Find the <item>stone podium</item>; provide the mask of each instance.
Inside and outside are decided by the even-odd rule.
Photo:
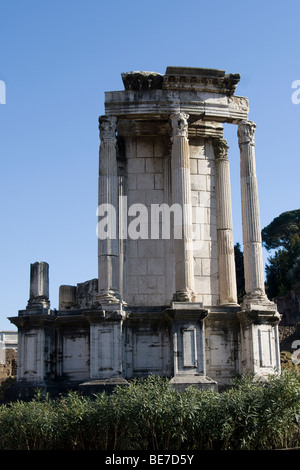
[[[168,66],[164,75],[152,72],[130,72],[122,74],[124,90],[105,93],[105,115],[99,117],[100,140],[98,218],[98,278],[75,286],[62,286],[59,310],[53,311],[45,304],[36,316],[36,310],[24,309],[11,320],[18,327],[20,344],[18,382],[66,381],[88,387],[122,383],[131,378],[157,374],[169,377],[172,384],[180,389],[192,384],[198,387],[224,386],[236,375],[250,372],[261,378],[280,370],[278,330],[279,315],[275,305],[267,299],[265,292],[258,196],[255,162],[255,123],[248,119],[248,99],[234,95],[240,78],[239,74],[227,74],[222,70]],[[240,174],[246,296],[240,306],[237,301],[231,200],[230,165],[229,148],[223,134],[223,124],[236,124],[240,151]],[[47,347],[35,349],[36,366],[31,362],[30,375],[21,358],[27,356],[24,338],[30,335],[32,344],[38,341],[38,335],[47,338]],[[48,367],[36,367],[38,363]]]

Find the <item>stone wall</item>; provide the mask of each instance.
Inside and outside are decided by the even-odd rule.
[[[216,208],[215,173],[215,157],[212,145],[211,140],[198,137],[190,140],[190,160],[191,182],[191,192],[193,208],[193,228],[195,236],[194,239],[194,269],[195,283],[196,301],[202,302],[204,306],[209,305],[217,305],[219,300],[218,263],[217,231]]]
[[[202,301],[204,305],[217,305],[219,300],[217,231],[216,208],[215,175],[215,157],[211,140],[198,137],[190,138],[190,154],[191,194],[193,210],[195,289],[197,303]],[[127,296],[125,300],[129,304],[135,306],[168,305],[175,291],[174,278],[174,272],[171,268],[174,264],[172,240],[163,240],[161,236],[162,223],[160,222],[159,239],[150,239],[150,218],[148,230],[148,239],[135,240],[128,238],[125,243],[125,263],[124,290]],[[129,207],[135,204],[143,204],[147,208],[149,217],[151,213],[151,205],[164,203],[171,205],[171,184],[170,180],[171,164],[168,146],[162,137],[127,138],[126,152],[128,181],[127,186],[127,202]],[[143,235],[147,236],[147,227]],[[128,222],[130,227],[131,218],[129,217]]]
[[[172,258],[170,240],[156,239],[151,239],[149,219],[148,226],[141,227],[141,239],[136,240],[131,237],[127,238],[125,242],[124,277],[124,284],[125,300],[129,305],[136,306],[168,305],[173,294],[172,281]],[[136,221],[139,214],[135,209],[133,205],[137,204],[136,209],[138,211],[138,205],[142,204],[146,207],[149,218],[151,217],[151,205],[169,203],[169,185],[170,159],[162,137],[127,138],[126,152],[127,162],[127,199],[129,211],[128,224],[128,231],[134,218]]]
[[[17,366],[17,350],[15,349],[7,349],[3,350],[4,354],[2,355],[2,359],[3,359],[0,363],[0,384],[8,378],[11,377],[16,376]]]

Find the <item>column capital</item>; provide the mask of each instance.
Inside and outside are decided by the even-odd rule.
[[[212,138],[212,143],[216,159],[219,160],[228,160],[228,151],[229,147],[227,144],[227,140],[220,138],[214,138],[213,140]]]
[[[115,116],[108,116],[104,115],[99,117],[99,124],[100,138],[101,140],[108,139],[116,139],[116,133],[117,117]]]
[[[239,145],[246,144],[256,145],[255,144],[255,138],[254,136],[256,128],[256,124],[252,121],[243,120],[238,123],[238,133]]]
[[[188,121],[189,115],[185,113],[179,112],[170,115],[173,133],[173,137],[179,136],[188,137]]]

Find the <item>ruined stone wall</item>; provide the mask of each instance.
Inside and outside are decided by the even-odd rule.
[[[1,356],[2,360],[0,362],[0,384],[9,377],[16,376],[17,360],[17,350],[15,349],[4,349]]]

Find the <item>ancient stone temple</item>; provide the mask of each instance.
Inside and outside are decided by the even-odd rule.
[[[248,120],[248,99],[234,95],[240,76],[219,70],[168,66],[164,75],[150,72],[129,72],[122,75],[125,90],[109,92],[105,94],[105,115],[99,117],[100,140],[98,222],[98,278],[77,285],[60,287],[58,310],[51,310],[48,295],[48,264],[42,261],[31,265],[30,297],[27,307],[11,320],[19,329],[18,385],[24,387],[43,385],[73,384],[83,390],[95,390],[98,386],[127,382],[130,378],[158,374],[169,377],[170,383],[179,388],[192,384],[199,387],[221,386],[229,383],[232,377],[247,371],[262,378],[280,370],[278,331],[279,315],[275,305],[267,299],[265,292],[258,196],[255,162],[255,123]],[[236,126],[240,153],[240,176],[246,294],[242,304],[238,304],[233,239],[229,148],[222,134],[225,122]]]

